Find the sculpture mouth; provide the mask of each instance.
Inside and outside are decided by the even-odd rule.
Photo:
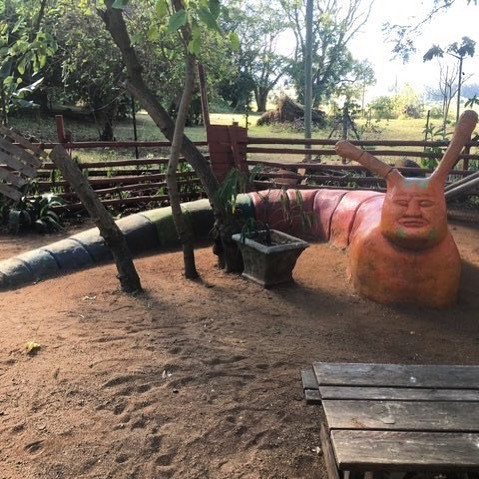
[[[398,222],[404,227],[411,228],[418,228],[423,227],[428,225],[427,221],[423,219],[405,219]]]

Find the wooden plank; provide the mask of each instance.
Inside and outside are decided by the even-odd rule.
[[[279,154],[278,155],[282,154],[303,155],[306,153],[313,155],[333,156],[337,156],[336,150],[322,149],[310,149],[312,150],[293,148],[282,148],[260,147],[247,147],[247,153]],[[420,152],[399,150],[368,150],[376,156],[395,156],[402,157],[404,156],[421,158],[425,157],[430,158],[440,158],[443,153],[427,152]],[[479,155],[467,155],[467,158],[475,160],[479,159]],[[459,155],[458,158],[461,159],[466,157],[466,155]]]
[[[9,171],[2,167],[0,167],[0,178],[13,185],[17,187],[20,187],[26,184],[28,180],[26,180],[20,176],[16,175],[10,171]]]
[[[22,162],[15,157],[6,153],[6,152],[0,150],[0,163],[4,164],[15,170],[20,172],[26,176],[31,177],[35,177],[37,173],[36,169]]]
[[[474,401],[479,401],[479,390],[449,389],[426,389],[420,388],[360,387],[338,386],[321,386],[321,398],[326,399],[373,400],[388,400],[421,401],[427,400],[436,401],[461,401],[465,402]]]
[[[446,140],[434,141],[412,140],[349,140],[353,145],[360,146],[392,146],[421,147],[427,146],[432,147],[447,147],[450,142]],[[305,144],[316,145],[328,145],[332,146],[336,144],[339,139],[319,139],[289,138],[259,137],[249,137],[247,141],[251,144],[286,144],[301,145]],[[465,145],[474,146],[479,146],[479,141],[471,141]]]
[[[479,389],[479,366],[435,365],[407,365],[352,363],[328,363],[316,362],[313,366],[319,385],[369,386],[439,388],[452,389],[458,388],[467,389]]]
[[[7,140],[0,138],[0,148],[5,151],[19,158],[24,161],[29,165],[36,168],[41,166],[41,161],[20,147],[15,144],[11,143]]]
[[[41,157],[47,160],[48,155],[44,152],[40,144],[32,144],[22,136],[16,133],[7,127],[1,126],[0,129],[0,133],[10,138],[23,147],[33,152],[34,159],[39,163],[38,167],[42,162],[36,157]]]
[[[17,190],[5,184],[0,183],[0,193],[16,201],[18,201],[22,198],[22,194]]]
[[[324,424],[321,424],[320,437],[323,455],[324,460],[328,474],[329,479],[339,479],[339,475],[334,454],[333,448],[330,441],[328,433]]]
[[[343,430],[331,432],[331,439],[339,468],[345,470],[353,469],[370,470],[374,469],[401,470],[410,470],[425,469],[443,471],[450,469],[475,471],[479,469],[479,434],[398,432],[386,431],[354,431]]]
[[[301,371],[301,375],[303,387],[303,389],[318,389],[318,385],[314,372],[311,368],[306,369]]]
[[[448,431],[479,432],[479,402],[450,402],[446,401],[432,402],[427,401],[421,402],[393,401],[333,400],[323,400],[322,403],[329,427],[333,429],[362,429],[428,431]]]
[[[305,389],[304,392],[305,399],[307,404],[320,404],[322,400],[318,390],[316,389]]]
[[[165,165],[169,162],[167,158],[139,158],[141,159],[127,160],[116,160],[100,162],[90,162],[80,163],[78,166],[82,169],[86,168],[90,170],[96,168],[110,169],[128,166],[136,166],[138,170],[138,168],[142,166],[149,165]],[[54,163],[43,163],[41,169],[50,170],[55,169]],[[187,163],[184,158],[179,158],[179,164],[183,164]],[[205,159],[209,159],[209,155],[203,155]],[[147,168],[146,171],[150,171]]]

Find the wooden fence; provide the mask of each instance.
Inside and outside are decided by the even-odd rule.
[[[131,205],[146,205],[151,203],[154,207],[169,204],[166,181],[166,168],[168,158],[145,158],[83,163],[78,164],[101,200],[107,206],[117,207]],[[81,210],[82,206],[76,195],[52,163],[44,163],[38,171],[37,178],[31,187],[30,194],[39,194],[50,192],[64,199],[67,210]],[[180,193],[182,201],[190,201],[204,196],[200,181],[193,170],[189,166],[181,157],[177,174]],[[166,142],[136,142],[132,147],[158,147],[167,148],[170,144]],[[79,143],[69,143],[63,145],[70,150],[99,148],[98,145]],[[204,146],[206,142],[202,142],[198,146]],[[52,147],[51,143],[44,147]],[[123,143],[120,148],[126,148]],[[110,144],[109,149],[115,149]]]
[[[194,143],[203,150],[220,182],[232,167],[248,172],[253,165],[261,165],[261,170],[255,182],[258,188],[288,186],[303,189],[320,187],[354,189],[384,189],[384,180],[372,176],[360,165],[344,164],[334,151],[336,140],[322,139],[297,139],[248,137],[246,129],[234,124],[230,126],[207,126],[207,141]],[[117,207],[121,206],[152,207],[167,205],[168,201],[165,173],[168,160],[164,157],[138,158],[82,163],[80,167],[105,205]],[[442,141],[369,140],[365,141],[351,141],[355,145],[368,150],[384,161],[393,163],[406,158],[420,162],[426,160],[440,160],[448,142]],[[47,151],[60,142],[73,156],[77,150],[119,149],[158,148],[168,150],[170,142],[140,142],[130,141],[108,142],[75,142],[65,133],[62,121],[57,120],[58,143],[43,144]],[[64,199],[69,210],[83,209],[76,196],[52,164],[47,162],[41,166],[30,194],[53,192]],[[185,160],[181,158],[178,176],[182,201],[190,201],[204,196],[200,181]],[[450,176],[450,182],[472,174],[479,168],[479,141],[469,142]],[[399,167],[400,171],[407,175],[424,176],[433,170],[416,167]]]

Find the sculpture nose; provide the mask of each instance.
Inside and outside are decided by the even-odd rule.
[[[419,202],[413,199],[409,201],[405,216],[412,217],[417,217],[422,216],[422,213],[419,204]]]

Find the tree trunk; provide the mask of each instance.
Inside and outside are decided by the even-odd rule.
[[[56,167],[61,171],[63,176],[71,185],[94,222],[99,229],[101,235],[111,250],[117,267],[119,280],[123,291],[127,293],[133,293],[142,291],[141,283],[135,268],[125,237],[104,206],[100,201],[88,181],[83,175],[80,169],[75,163],[67,154],[62,145],[57,145],[52,151],[50,155]]]
[[[259,88],[259,89],[255,90],[255,100],[257,104],[257,111],[260,112],[264,112],[266,111],[267,101],[268,92],[263,89]]]
[[[194,252],[192,235],[185,221],[181,207],[181,201],[178,188],[177,177],[177,173],[178,163],[185,125],[188,114],[190,104],[194,85],[194,76],[195,60],[193,56],[187,52],[185,62],[185,80],[183,92],[177,114],[175,129],[172,142],[166,178],[169,196],[175,227],[183,249],[185,278],[190,279],[196,279],[198,275],[195,264]]]
[[[121,10],[112,8],[113,0],[104,0],[107,10],[98,12],[111,35],[114,42],[120,50],[127,69],[128,78],[126,82],[126,88],[139,102],[147,112],[168,140],[173,141],[175,125],[168,113],[145,83],[142,74],[142,69],[135,51],[131,43]],[[181,152],[188,162],[192,166],[201,182],[211,204],[215,218],[216,228],[223,243],[232,242],[229,232],[229,224],[231,220],[225,212],[222,204],[217,196],[218,182],[206,160],[193,143],[183,134],[181,146]]]
[[[115,43],[120,50],[127,68],[128,78],[126,85],[127,90],[139,101],[168,140],[172,141],[175,127],[174,122],[145,83],[142,76],[142,68],[139,62],[135,51],[131,44],[121,10],[111,8],[113,0],[105,0],[106,10],[97,12],[102,18]],[[195,171],[201,181],[216,216],[221,217],[221,206],[216,198],[216,191],[218,187],[218,182],[206,160],[189,138],[183,135],[181,152]]]
[[[6,126],[7,126],[8,122],[7,117],[7,111],[5,93],[3,82],[1,83],[0,84],[0,108],[1,116],[0,121],[1,125]]]

